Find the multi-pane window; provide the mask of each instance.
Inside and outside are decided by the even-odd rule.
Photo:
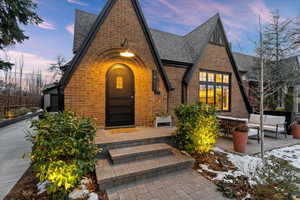
[[[230,88],[231,78],[230,73],[220,72],[204,71],[200,71],[199,74],[200,89],[199,90],[199,101],[210,105],[215,106],[216,109],[222,111],[229,111],[230,109],[230,92],[231,86]]]

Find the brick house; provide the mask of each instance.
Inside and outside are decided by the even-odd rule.
[[[152,29],[148,27],[139,4],[137,0],[109,0],[100,14],[96,15],[82,11],[76,10],[74,41],[73,50],[75,55],[60,82],[59,92],[63,98],[64,109],[74,111],[82,115],[95,118],[99,127],[124,126],[132,125],[137,126],[153,126],[153,119],[158,113],[167,112],[171,113],[176,106],[182,103],[194,103],[199,101],[215,106],[222,115],[247,118],[251,109],[244,91],[235,61],[229,46],[219,13],[215,15],[186,35],[181,36]]]

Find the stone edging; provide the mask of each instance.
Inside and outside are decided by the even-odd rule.
[[[8,119],[6,120],[0,121],[0,128],[2,128],[9,125],[16,123],[21,121],[32,117],[36,116],[41,112],[35,112],[35,113],[23,115],[12,119]]]

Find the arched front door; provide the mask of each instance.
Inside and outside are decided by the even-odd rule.
[[[106,126],[119,126],[134,125],[134,76],[130,68],[125,65],[117,64],[113,66],[107,73],[106,78]]]

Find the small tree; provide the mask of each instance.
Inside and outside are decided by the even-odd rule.
[[[0,3],[0,50],[2,50],[9,45],[13,45],[17,43],[21,43],[29,37],[25,35],[23,30],[20,27],[20,25],[34,24],[38,24],[42,22],[42,19],[37,15],[35,11],[38,5],[31,0],[1,0]],[[0,57],[0,69],[10,69],[13,64],[9,62],[3,61]]]
[[[291,31],[291,35],[290,35],[293,39],[294,43],[293,41],[293,44],[295,48],[300,48],[300,16],[298,17],[297,17],[294,23],[293,29]]]
[[[257,59],[257,68],[252,72],[256,80],[260,80],[261,74],[261,67],[260,63],[262,58],[264,67],[264,88],[263,88],[265,100],[265,106],[269,108],[274,109],[278,106],[282,106],[285,94],[285,89],[290,86],[294,86],[298,80],[300,75],[300,70],[298,65],[293,58],[288,58],[295,52],[294,39],[290,37],[290,32],[292,28],[292,20],[282,20],[278,11],[272,13],[273,17],[273,21],[270,23],[265,25],[263,32],[262,46],[259,42],[255,43],[257,44],[256,50],[257,56],[261,58],[261,59]],[[252,91],[256,98],[260,99],[260,92],[259,88],[256,88]]]
[[[66,69],[66,59],[61,55],[60,55],[56,57],[56,63],[52,64],[50,64],[49,71],[54,73],[53,76],[54,81],[57,78],[62,76]]]

